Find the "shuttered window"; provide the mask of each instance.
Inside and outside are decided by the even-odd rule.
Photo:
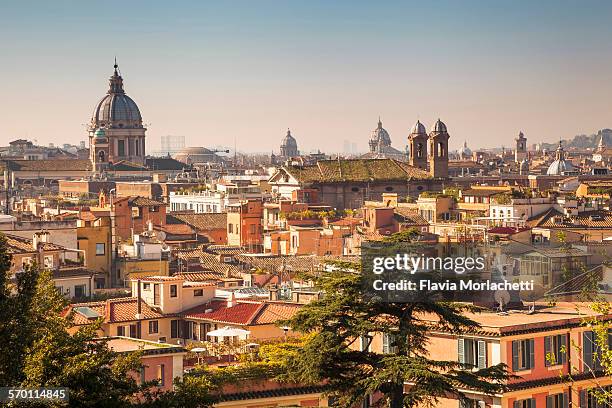
[[[486,340],[470,339],[458,338],[458,361],[463,364],[469,367],[474,367],[480,369],[487,368],[487,351]]]
[[[545,365],[550,366],[562,364],[565,364],[567,360],[567,334],[559,334],[561,335],[549,336],[545,336]]]
[[[534,367],[534,339],[525,339],[523,340],[516,340],[512,342],[512,367],[513,371],[529,370]]]
[[[514,408],[537,408],[536,403],[534,398],[530,398],[528,399],[518,400],[514,402],[513,407]]]
[[[566,393],[558,393],[560,394],[556,394],[547,396],[546,401],[546,408],[568,408],[569,402],[568,394]]]

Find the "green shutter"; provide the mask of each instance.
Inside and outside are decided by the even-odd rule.
[[[555,357],[552,352],[551,341],[552,340],[551,336],[546,336],[544,339],[545,349],[545,353],[544,357],[545,361],[545,366],[549,366],[552,365],[550,359]]]
[[[478,369],[482,369],[486,368],[487,364],[487,355],[486,342],[484,341],[478,341]]]
[[[555,407],[554,406],[554,396],[552,395],[548,395],[546,398],[546,408],[557,408]]]
[[[588,372],[593,368],[593,331],[584,331],[583,334],[583,342],[582,346],[583,352],[583,371]]]
[[[534,341],[535,340],[531,339],[527,341],[527,342],[529,346],[529,367],[530,369],[535,367],[534,354]]]
[[[512,341],[512,367],[513,371],[518,371],[519,367],[518,343],[518,342],[519,341]]]
[[[466,359],[465,358],[465,339],[461,338],[459,338],[458,341],[458,359],[459,363],[464,364],[465,364]]]

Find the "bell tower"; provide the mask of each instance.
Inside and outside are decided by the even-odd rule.
[[[409,154],[409,164],[420,169],[427,170],[427,135],[425,127],[418,119],[408,136]]]
[[[520,163],[525,159],[526,159],[528,155],[527,152],[527,140],[524,135],[522,131],[520,131],[518,136],[515,140],[516,144],[515,155],[515,161],[516,163]]]
[[[428,158],[429,164],[429,173],[435,178],[448,178],[448,141],[450,137],[446,126],[439,118],[432,128],[429,137],[429,154]]]

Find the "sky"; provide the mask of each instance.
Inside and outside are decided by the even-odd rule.
[[[363,152],[380,116],[396,148],[404,148],[411,127],[418,118],[429,128],[438,117],[449,127],[451,150],[467,142],[469,147],[510,147],[521,129],[530,143],[551,142],[612,126],[612,1],[434,1],[216,1],[21,1],[5,2],[0,10],[0,135],[3,145],[16,138],[35,140],[40,144],[77,143],[87,137],[85,127],[98,100],[105,95],[115,55],[123,76],[126,93],[137,102],[146,124],[148,149],[158,149],[161,135],[183,135],[188,146],[236,146],[240,151],[275,152],[289,127],[301,151],[342,152],[346,140]]]

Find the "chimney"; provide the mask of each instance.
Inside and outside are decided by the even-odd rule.
[[[234,294],[233,290],[228,298],[227,303],[227,307],[229,308],[233,307],[236,303],[236,301],[235,292]]]
[[[135,318],[137,321],[137,338],[141,338],[141,329],[142,307],[141,285],[141,279],[137,279],[137,312],[135,316]]]
[[[396,193],[384,193],[382,194],[383,202],[386,207],[397,207],[398,203],[398,194]]]
[[[32,245],[34,250],[38,250],[39,248],[39,244],[46,243],[50,242],[49,241],[49,235],[50,235],[48,231],[38,231],[40,232],[35,232],[33,235]]]
[[[150,219],[148,222],[148,230],[149,232],[153,232],[153,223]]]

